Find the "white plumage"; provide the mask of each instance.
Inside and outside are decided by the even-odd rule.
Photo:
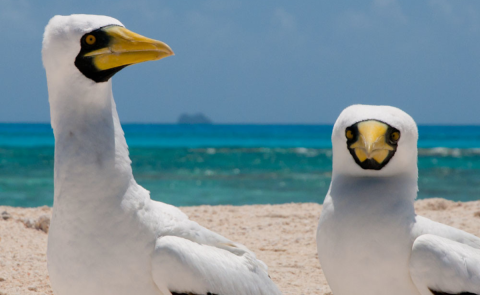
[[[166,44],[131,33],[117,20],[106,16],[74,15],[53,17],[45,29],[42,54],[47,76],[52,125],[55,136],[55,193],[53,214],[48,243],[48,268],[53,290],[56,295],[101,295],[116,294],[169,295],[173,293],[234,295],[281,294],[268,276],[266,266],[247,248],[207,229],[188,219],[186,215],[173,206],[151,200],[147,190],[137,184],[133,176],[127,146],[117,113],[112,94],[111,71],[128,64],[161,58],[173,54]]]
[[[332,135],[333,153],[333,172],[331,185],[325,200],[317,231],[317,245],[320,263],[334,295],[385,295],[480,294],[480,239],[463,231],[441,224],[415,214],[414,203],[417,193],[417,144],[418,134],[415,122],[408,114],[394,107],[382,106],[355,105],[347,108],[341,113],[335,124]],[[348,150],[353,145],[347,144],[346,130],[353,129],[359,138],[369,136],[358,131],[359,122],[375,122],[376,126],[388,126],[398,129],[401,135],[397,142],[386,140],[389,146],[396,146],[396,150],[388,163],[378,170],[361,168],[356,162],[355,158],[362,160],[362,154],[371,157],[382,152],[372,147],[369,151],[366,143],[364,148]],[[385,139],[379,137],[370,147],[377,145]],[[351,141],[356,141],[353,135]]]

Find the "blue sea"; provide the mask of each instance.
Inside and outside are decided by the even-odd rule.
[[[125,124],[124,129],[129,146],[136,180],[151,192],[151,198],[179,206],[230,204],[236,205],[299,202],[322,202],[329,186],[331,176],[332,158],[330,137],[332,126],[326,125],[159,125]],[[457,201],[480,200],[480,126],[420,126],[419,155],[419,198],[440,197]],[[0,124],[0,205],[29,207],[53,204],[53,175],[54,137],[49,124]]]

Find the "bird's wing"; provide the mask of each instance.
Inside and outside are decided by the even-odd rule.
[[[453,240],[435,235],[429,234],[419,236],[414,242],[410,262],[410,274],[413,281],[422,295],[480,295],[480,250]]]
[[[480,238],[476,236],[459,229],[440,223],[436,222],[424,217],[420,216],[416,216],[416,222],[414,226],[412,231],[414,238],[418,237],[425,234],[431,234],[464,244],[472,247],[476,249],[480,249]]]
[[[243,295],[270,295],[281,294],[269,277],[262,263],[248,252],[239,255],[230,251],[213,246],[199,243],[178,236],[164,236],[157,239],[152,261],[152,276],[154,281],[163,294],[196,294],[203,295],[212,294],[224,295],[228,294]]]
[[[154,253],[152,259],[152,273],[154,281],[164,294],[171,292],[175,294],[214,294],[257,295],[266,294],[270,295],[281,294],[269,277],[266,265],[255,257],[255,254],[242,244],[234,242],[206,228],[191,220],[180,210],[176,207],[155,201],[156,210],[162,210],[157,213],[162,215],[164,220],[169,219],[162,230],[161,236],[157,239]]]
[[[167,225],[164,225],[161,236],[174,236],[183,238],[199,244],[212,246],[223,249],[238,255],[242,255],[246,253],[255,258],[255,254],[242,244],[230,240],[200,225],[196,222],[189,219],[187,215],[182,212],[179,208],[171,205],[159,202],[154,202],[156,209],[162,211],[158,215],[166,219],[168,214],[168,218],[171,222]],[[266,265],[259,260],[258,261],[266,271],[267,269]]]

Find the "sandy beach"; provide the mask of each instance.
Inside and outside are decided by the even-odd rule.
[[[315,239],[316,225],[323,206],[312,203],[292,204],[278,205],[226,206],[202,206],[181,208],[193,220],[233,240],[243,243],[257,254],[269,267],[271,277],[278,285],[284,294],[322,295],[331,293],[317,259]],[[29,294],[53,294],[49,281],[46,264],[46,256],[48,221],[52,209],[48,207],[30,208],[16,208],[0,206],[0,295]],[[415,202],[417,213],[432,219],[462,229],[480,237],[480,201],[464,203],[453,202],[441,199],[430,199]]]

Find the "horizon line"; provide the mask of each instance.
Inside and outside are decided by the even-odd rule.
[[[247,123],[223,123],[217,122],[197,124],[182,123],[172,122],[125,122],[120,125],[188,125],[200,125],[233,126],[333,126],[335,123],[325,123],[321,122],[315,123],[257,123],[253,122]],[[447,126],[470,127],[480,127],[480,123],[421,123],[416,126]],[[0,121],[0,124],[5,125],[11,124],[12,125],[16,124],[19,125],[50,125],[50,122],[14,122]]]

